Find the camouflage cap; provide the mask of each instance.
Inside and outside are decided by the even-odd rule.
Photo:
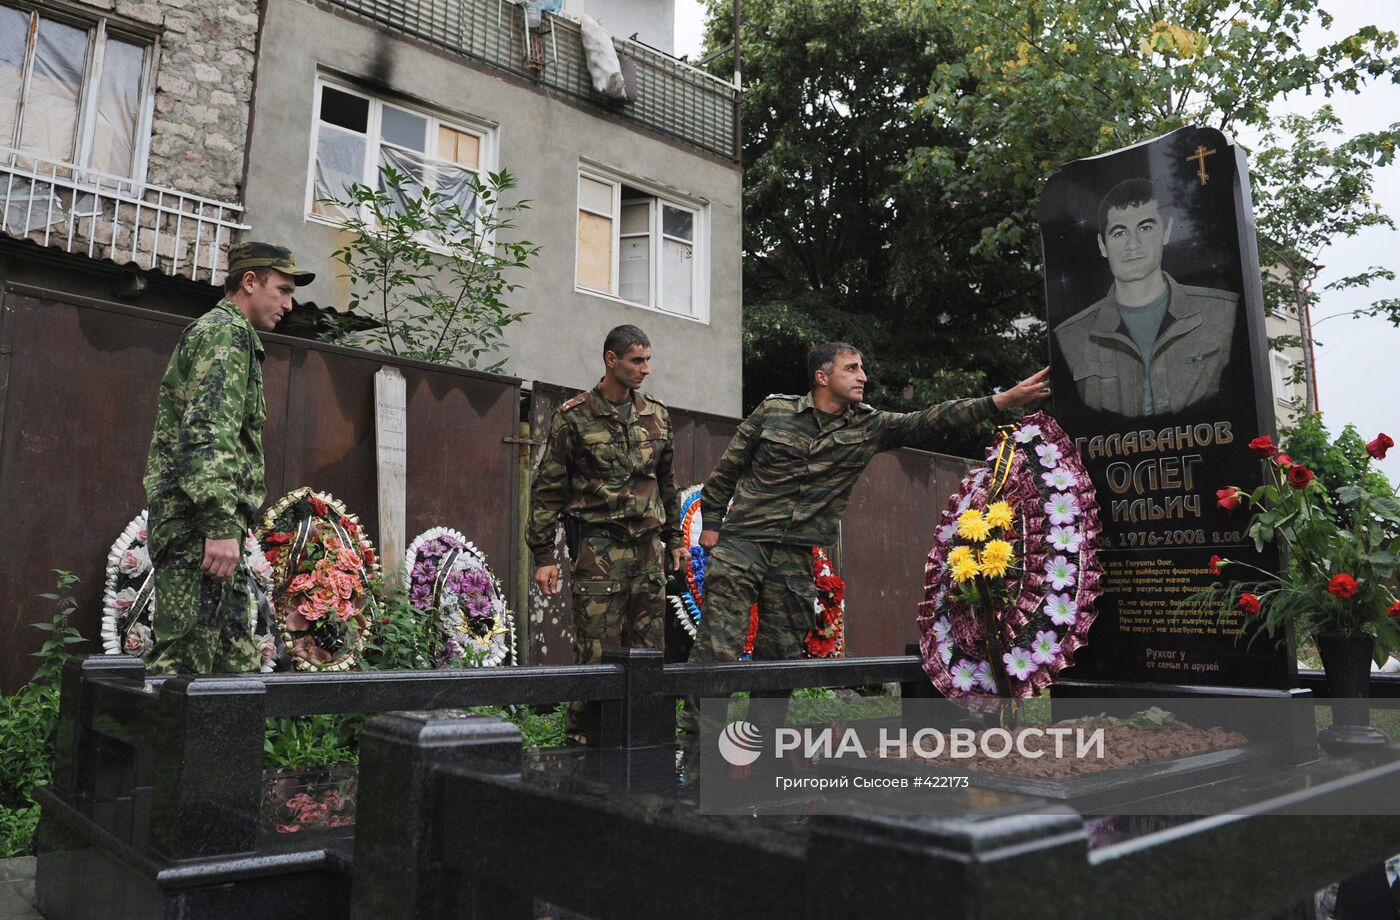
[[[300,270],[296,265],[293,253],[287,248],[264,242],[246,241],[230,246],[228,258],[228,272],[231,276],[237,273],[266,268],[274,269],[291,277],[297,286],[303,286],[311,283],[315,277],[314,273]]]

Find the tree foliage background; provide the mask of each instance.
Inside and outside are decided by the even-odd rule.
[[[1370,26],[1315,50],[1303,47],[1304,29],[1331,19],[1315,0],[746,0],[742,5],[744,169],[745,410],[772,392],[802,392],[804,349],[813,342],[844,338],[864,351],[872,376],[866,399],[882,407],[912,409],[952,396],[979,395],[1011,383],[1047,363],[1036,203],[1045,182],[1062,163],[1112,150],[1197,122],[1257,140],[1256,218],[1275,250],[1265,256],[1306,271],[1321,244],[1387,218],[1369,205],[1370,170],[1394,157],[1396,129],[1328,145],[1336,120],[1273,123],[1270,108],[1288,92],[1325,97],[1359,90],[1371,79],[1397,80],[1397,35]],[[709,0],[708,50],[723,50],[732,43],[732,0]],[[989,432],[978,431],[939,445],[945,451],[975,453]],[[1281,301],[1308,295],[1306,284],[1279,283],[1268,294]],[[727,75],[733,59],[722,52],[713,59],[714,73]]]

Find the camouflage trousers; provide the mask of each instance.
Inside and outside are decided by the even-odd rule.
[[[153,674],[193,673],[198,674],[236,673],[260,670],[261,659],[249,627],[249,611],[253,602],[249,592],[249,570],[241,557],[233,574],[223,582],[206,577],[200,569],[205,547],[202,539],[165,546],[154,561],[155,601],[152,624],[155,641],[148,658],[147,671]]]
[[[785,660],[802,658],[805,638],[816,624],[816,589],[812,569],[812,547],[722,538],[710,554],[705,577],[702,612],[697,636],[688,659],[693,662],[736,661],[742,654],[750,623],[750,613],[755,601],[760,609],[752,659],[756,660]],[[697,732],[698,698],[687,697],[679,721],[684,731]],[[781,698],[791,695],[789,691],[758,691],[751,696]]]
[[[604,648],[659,648],[663,647],[665,598],[664,549],[658,531],[629,540],[585,527],[572,570],[574,660],[580,665],[601,662]],[[565,730],[571,742],[580,743],[596,730],[598,705],[576,701],[570,704]]]

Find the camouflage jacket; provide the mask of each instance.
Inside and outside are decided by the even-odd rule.
[[[702,517],[705,529],[721,529],[725,536],[737,539],[830,547],[836,543],[838,525],[856,481],[877,452],[922,443],[935,433],[989,419],[996,412],[992,397],[952,400],[912,413],[881,412],[863,403],[849,407],[841,417],[822,425],[808,394],[801,397],[778,395],[768,397],[741,425],[702,489]]]
[[[155,426],[143,481],[150,509],[149,541],[154,553],[176,541],[208,538],[221,539],[242,537],[265,498],[264,457],[261,436],[266,416],[261,367],[265,352],[259,337],[240,309],[226,298],[185,330],[158,388]]]
[[[563,512],[585,525],[603,527],[623,537],[634,537],[661,529],[663,540],[669,549],[681,546],[675,478],[672,426],[665,406],[654,398],[635,392],[630,422],[623,424],[598,387],[564,402],[555,414],[543,456],[532,483],[532,504],[526,539],[537,566],[551,563],[557,518]]]

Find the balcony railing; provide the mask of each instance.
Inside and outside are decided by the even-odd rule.
[[[67,251],[212,283],[223,270],[233,231],[248,229],[238,221],[243,207],[77,167],[72,164],[39,158],[27,153],[0,146],[0,233]]]
[[[326,0],[332,4],[429,43],[482,62],[603,109],[615,115],[723,157],[735,160],[738,120],[738,92],[729,83],[645,45],[621,37],[614,40],[618,53],[636,65],[638,99],[624,103],[611,100],[593,91],[578,26],[565,18],[545,14],[543,32],[545,65],[541,70],[532,70],[526,63],[527,51],[523,9],[507,0]]]

